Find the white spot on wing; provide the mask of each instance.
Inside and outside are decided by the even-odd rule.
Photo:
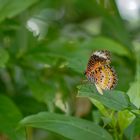
[[[108,59],[107,55],[105,55],[107,54],[100,51],[97,51],[92,54],[102,58],[107,59]]]

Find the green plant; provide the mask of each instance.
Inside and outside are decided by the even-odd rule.
[[[137,40],[139,30],[129,30],[119,14],[116,4],[113,0],[108,1],[108,7],[104,5],[105,1],[100,2],[93,0],[89,1],[79,0],[73,0],[69,1],[61,0],[60,1],[54,0],[28,0],[23,1],[15,0],[1,1],[0,11],[0,101],[0,139],[21,140],[44,139],[51,140],[58,139],[62,140],[66,139],[97,140],[131,140],[138,139],[140,132],[139,128],[140,124],[140,112],[139,110],[140,104],[139,100],[140,96],[139,84],[140,86],[140,44]],[[119,79],[116,89],[112,91],[106,91],[103,96],[98,94],[95,87],[89,83],[82,84],[85,78],[83,74],[86,68],[87,62],[92,51],[106,49],[112,52],[112,64],[115,68]],[[81,99],[88,99],[84,107]],[[82,108],[83,109],[79,114],[77,110]],[[37,27],[34,32],[33,27]],[[79,105],[77,102],[79,98]],[[43,130],[45,130],[45,135]]]

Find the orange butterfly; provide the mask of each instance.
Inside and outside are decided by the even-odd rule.
[[[100,51],[95,51],[91,56],[88,62],[87,68],[86,69],[85,74],[88,80],[92,83],[94,83],[99,93],[103,95],[103,90],[110,90],[114,88],[116,86],[117,82],[117,77],[114,69],[110,66],[111,60],[110,52],[106,50],[102,50]]]

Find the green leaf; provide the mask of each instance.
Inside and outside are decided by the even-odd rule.
[[[132,83],[127,93],[132,103],[138,108],[140,108],[140,100],[139,102],[140,96],[140,89],[139,84],[140,86],[140,81],[136,81]]]
[[[135,119],[135,115],[130,112],[131,111],[125,110],[123,111],[119,111],[118,114],[118,120],[117,118],[118,122],[118,123],[121,133],[124,133],[124,131],[128,126],[128,124],[129,126],[131,122]]]
[[[19,95],[14,97],[14,101],[17,105],[18,103],[18,107],[21,111],[24,116],[28,116],[28,115],[37,113],[41,111],[45,111],[46,109],[46,104],[42,103],[39,102],[30,96],[26,95]],[[28,109],[27,107],[28,105]]]
[[[102,95],[99,94],[96,89],[92,84],[85,84],[87,85],[82,85],[78,87],[79,91],[78,89],[78,96],[85,97],[93,98],[97,100],[98,101],[99,101],[107,107],[115,110],[120,110],[129,109],[127,108],[131,109],[135,109],[137,108],[133,105],[131,103],[129,100],[128,95],[121,91],[114,91],[116,90],[108,91],[104,91],[104,94]]]
[[[119,14],[119,10],[117,9],[118,7],[113,0],[111,0],[110,3],[111,4],[112,2],[112,7],[114,11],[114,15],[111,14],[111,11],[108,11],[105,6],[104,9],[101,5],[100,7],[97,6],[98,11],[99,15],[101,15],[103,19],[104,24],[103,29],[105,31],[103,31],[106,35],[112,37],[110,38],[115,38],[115,40],[117,40],[123,44],[124,44],[126,48],[128,48],[131,53],[132,49],[131,46],[132,46],[129,34],[126,28],[125,27],[123,20],[122,20],[120,15]]]
[[[87,40],[82,42],[82,43],[77,44],[77,51],[76,49],[71,52],[67,49],[67,50],[63,55],[66,59],[68,63],[68,67],[69,67],[78,72],[83,74],[86,68],[86,66],[88,62],[88,60],[92,52],[96,50],[101,50],[103,49],[111,51],[111,52],[119,55],[124,56],[130,57],[131,55],[129,51],[126,47],[119,43],[111,39],[104,37],[97,37],[93,39],[87,39]],[[59,53],[59,50],[56,52]],[[58,48],[54,49],[57,50],[57,49]]]
[[[115,40],[104,37],[95,37],[97,38],[86,40],[88,41],[84,41],[86,42],[81,45],[91,49],[95,49],[99,50],[104,49],[108,50],[119,55],[126,56],[130,56],[130,53],[126,47],[116,41]]]
[[[106,118],[107,116],[108,118],[109,114],[107,110],[102,103],[98,101],[93,98],[90,98],[92,103],[93,103]]]
[[[20,124],[22,126],[28,126],[37,128],[41,128],[49,131],[54,132],[63,136],[67,138],[69,138],[75,140],[79,139],[82,140],[93,140],[94,137],[94,140],[112,140],[112,139],[111,135],[104,130],[104,129],[97,125],[91,122],[77,118],[76,118],[69,116],[60,115],[53,113],[41,112],[43,113],[38,113],[40,114],[30,116],[23,119]]]
[[[45,102],[50,101],[54,102],[53,101],[55,94],[55,90],[54,85],[51,84],[51,85],[47,83],[45,83],[41,81],[39,81],[41,80],[37,78],[37,74],[35,78],[35,74],[34,77],[28,74],[25,76],[25,77],[28,85],[32,92],[33,97],[37,100],[40,101],[47,103]]]
[[[126,136],[128,140],[132,140],[136,139],[137,135],[138,137],[140,133],[140,117],[136,118],[135,118],[133,122],[126,128],[125,132],[125,136]]]
[[[25,1],[14,0],[10,1],[12,0],[0,0],[0,21],[4,20],[6,18],[13,18],[11,17],[15,16],[26,9],[30,6],[38,1],[39,0],[23,0]]]
[[[96,1],[91,1],[87,3],[86,1],[82,0],[76,0],[78,1],[73,1],[75,2],[76,10],[79,11],[79,16],[81,12],[81,15],[87,15],[93,18],[94,17],[101,17],[104,26],[102,26],[103,34],[107,35],[105,36],[110,36],[110,38],[114,38],[118,41],[125,45],[125,47],[129,49],[131,52],[132,47],[130,39],[128,32],[125,27],[123,21],[119,15],[119,13],[116,6],[114,1],[110,1],[106,2],[100,1],[101,2],[94,0]],[[107,5],[104,3],[108,3]],[[102,2],[103,4],[103,5],[101,4]],[[94,9],[93,7],[94,4]],[[108,8],[107,6],[108,4]],[[112,13],[113,11],[113,15]]]
[[[22,116],[21,114],[13,102],[8,98],[6,96],[0,95],[0,113],[1,111],[0,116],[0,133],[2,133],[6,134],[9,138],[11,140],[25,140],[25,133],[23,129],[19,130],[21,131],[16,131],[16,128],[19,121],[21,120]]]
[[[9,58],[9,55],[7,51],[2,48],[0,48],[0,67],[4,67]]]
[[[135,80],[131,85],[127,93],[132,103],[139,108],[140,108],[140,104],[139,100],[140,96],[140,85],[139,87],[140,83],[140,54],[139,56],[140,50],[140,43],[136,42],[134,42],[135,51],[136,63],[136,71]]]
[[[68,63],[68,67],[79,73],[84,74],[85,68],[86,70],[86,66],[88,62],[88,55],[84,54],[86,55],[80,55],[76,57],[67,58]]]

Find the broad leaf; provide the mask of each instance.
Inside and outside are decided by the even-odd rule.
[[[94,104],[105,117],[108,117],[109,115],[109,113],[105,107],[102,103],[98,101],[93,98],[90,98],[92,103]]]
[[[40,114],[30,116],[23,119],[20,124],[22,125],[20,126],[28,126],[37,128],[41,128],[46,130],[51,131],[64,136],[65,137],[75,140],[79,139],[80,140],[93,140],[94,137],[94,140],[112,140],[112,138],[110,134],[105,131],[107,130],[105,130],[99,126],[91,122],[73,117],[68,116],[60,115],[54,113],[50,113],[44,112],[42,113],[38,113]]]
[[[140,133],[140,118],[139,117],[135,119],[134,120],[126,129],[125,132],[125,136],[126,136],[128,140],[132,140],[136,139],[137,135],[138,137]]]
[[[94,86],[90,84],[85,84],[87,85],[82,85],[78,87],[79,91],[78,92],[78,96],[93,98],[99,101],[107,107],[115,110],[122,110],[131,108],[133,109],[137,108],[135,106],[130,103],[132,102],[130,102],[128,97],[127,94],[123,93],[125,92],[119,91],[114,91],[116,90],[108,91],[104,91],[104,94],[102,95],[99,94]]]
[[[109,50],[110,50],[110,51],[123,56],[130,56],[130,53],[126,47],[116,41],[115,41],[112,39],[111,39],[104,37],[99,37],[85,41],[85,43],[81,44],[84,46],[91,49],[100,50],[104,49]]]
[[[135,115],[130,112],[131,111],[125,110],[123,111],[119,111],[118,114],[118,123],[121,133],[124,133],[124,131],[128,126],[128,124],[129,126],[131,122],[135,119]]]
[[[8,98],[6,96],[0,95],[0,133],[3,133],[8,136],[10,140],[25,140],[25,134],[23,130],[17,131],[16,130],[17,125],[19,121],[20,121],[22,117],[19,111],[13,102]]]
[[[139,108],[140,108],[140,100],[139,102],[140,96],[140,88],[139,84],[140,86],[140,81],[134,81],[136,82],[132,83],[127,93],[132,103]]]
[[[6,18],[10,18],[17,15],[18,14],[33,4],[39,0],[23,0],[25,1],[14,0],[10,1],[12,0],[0,0],[0,21],[4,20]]]
[[[127,93],[130,98],[131,102],[136,106],[139,108],[140,108],[140,100],[139,102],[140,94],[140,85],[139,87],[140,83],[140,54],[139,56],[140,50],[140,43],[134,42],[135,48],[136,62],[136,77],[135,75],[136,80],[132,83]]]

